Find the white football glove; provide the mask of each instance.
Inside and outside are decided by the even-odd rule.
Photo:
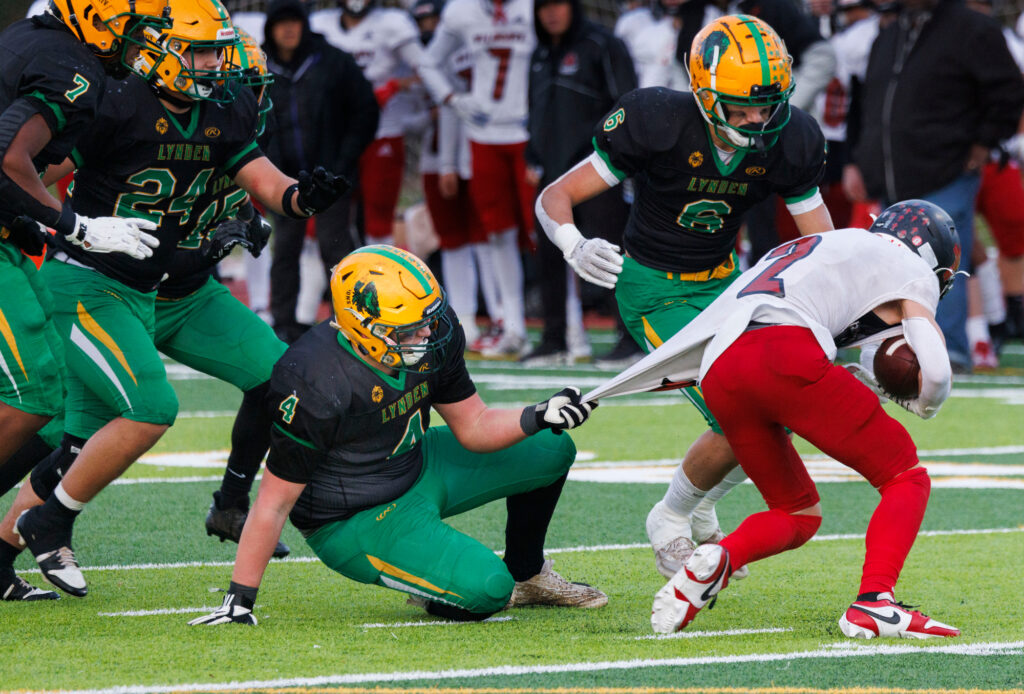
[[[521,417],[521,427],[526,435],[534,435],[542,429],[550,429],[556,433],[560,433],[564,430],[576,428],[585,422],[589,417],[592,411],[598,406],[597,402],[581,402],[581,391],[575,387],[566,387],[547,400],[537,404],[524,408]]]
[[[933,418],[938,412],[941,407],[929,407],[922,404],[919,398],[898,398],[885,391],[878,383],[871,371],[859,364],[848,363],[844,365],[846,369],[880,398],[881,402],[892,401],[906,410],[924,419]]]
[[[257,621],[252,612],[253,602],[241,595],[229,591],[225,596],[221,607],[209,614],[192,620],[187,623],[191,626],[202,625],[217,625],[231,623],[237,623],[249,625],[256,625]]]
[[[451,96],[448,103],[460,118],[469,123],[480,127],[486,125],[490,119],[490,115],[482,104],[480,104],[470,93],[458,93]]]
[[[880,386],[871,370],[857,363],[848,363],[843,365],[845,369],[878,396],[883,403],[891,398]]]
[[[935,416],[938,412],[941,406],[930,407],[923,405],[918,397],[912,398],[897,398],[888,396],[891,401],[923,419],[929,419]]]
[[[614,289],[618,278],[618,274],[622,271],[623,260],[618,246],[600,238],[581,239],[569,253],[564,255],[565,260],[581,278],[593,284],[609,289]]]
[[[75,214],[74,230],[64,237],[67,241],[88,251],[96,253],[121,252],[141,261],[153,255],[153,248],[159,247],[159,240],[154,236],[142,230],[157,230],[158,224],[139,218],[128,218],[106,217],[90,218]]]

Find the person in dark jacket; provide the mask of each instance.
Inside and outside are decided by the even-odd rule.
[[[970,272],[975,199],[980,183],[980,171],[999,142],[1015,133],[1024,105],[1024,82],[995,21],[967,8],[957,0],[905,0],[899,19],[882,29],[873,45],[859,104],[859,122],[864,124],[853,148],[853,163],[844,173],[844,186],[853,201],[877,198],[885,205],[908,198],[923,198],[944,208],[952,216],[962,241],[963,268]],[[966,331],[967,300],[965,283],[960,283],[941,304],[936,319],[943,329],[954,371],[970,372],[971,360]]]
[[[310,162],[323,162],[356,184],[359,157],[373,139],[379,118],[379,109],[371,85],[365,78],[352,56],[328,44],[324,37],[310,30],[306,10],[301,0],[273,0],[268,4],[263,47],[275,79],[268,92],[273,104],[273,135],[267,155],[280,169],[290,175],[310,168]],[[299,286],[299,258],[307,227],[305,220],[274,216],[273,259],[271,269],[271,312],[275,329],[281,339],[290,343],[309,327],[298,325],[295,315]],[[329,209],[314,218],[317,240],[326,272],[357,246],[350,230],[350,196],[345,196]]]
[[[625,44],[607,29],[585,19],[579,0],[536,0],[534,14],[538,44],[531,58],[529,81],[529,142],[525,157],[539,190],[558,178],[574,164],[587,156],[592,149],[590,128],[604,116],[621,96],[637,86],[635,69]],[[560,362],[570,358],[566,337],[567,324],[566,313],[567,279],[566,266],[561,253],[544,234],[539,234],[537,259],[542,291],[544,329],[541,342],[523,361],[536,364]],[[576,212],[580,227],[616,243],[620,238],[629,212],[621,191],[610,191],[582,205]]]

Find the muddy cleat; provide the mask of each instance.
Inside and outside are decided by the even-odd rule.
[[[72,526],[63,527],[47,527],[40,519],[42,506],[37,506],[23,512],[16,521],[14,531],[19,537],[21,543],[27,546],[34,556],[42,572],[44,579],[65,592],[76,597],[84,597],[87,593],[87,586],[78,564],[71,546]]]
[[[598,608],[607,604],[608,598],[603,592],[585,583],[569,582],[552,569],[553,560],[547,559],[544,563],[540,572],[526,581],[516,582],[512,595],[507,607],[518,607],[530,605],[539,605],[587,608]]]
[[[921,639],[943,637],[955,637],[960,635],[960,630],[932,619],[906,605],[895,601],[891,593],[880,593],[877,601],[855,601],[838,621],[841,630],[847,637],[869,639],[879,637],[893,637]]]
[[[205,525],[208,536],[213,535],[219,537],[222,542],[229,540],[238,544],[245,522],[248,509],[236,506],[221,509],[218,505],[219,492],[214,492],[214,501],[211,505],[205,520]],[[290,548],[279,540],[276,544],[272,557],[282,558],[290,555]]]
[[[37,588],[16,575],[13,567],[5,567],[0,570],[0,600],[7,601],[22,601],[55,600],[60,598],[58,593]]]
[[[713,601],[716,595],[728,584],[729,572],[728,550],[716,544],[706,544],[698,547],[683,566],[655,596],[652,607],[651,626],[656,633],[670,634],[684,629],[704,606]]]
[[[663,501],[658,501],[650,511],[646,520],[646,531],[654,552],[656,568],[665,578],[672,578],[683,566],[686,561],[692,554],[697,545],[691,538],[690,519],[669,509]]]

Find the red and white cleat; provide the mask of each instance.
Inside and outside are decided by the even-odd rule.
[[[718,544],[705,544],[696,548],[683,566],[655,596],[652,607],[651,626],[656,633],[670,634],[685,628],[702,608],[710,602],[729,582],[729,558],[727,550]]]
[[[918,639],[960,636],[960,630],[937,621],[894,600],[890,593],[880,593],[878,601],[858,601],[853,603],[839,620],[840,629],[847,637],[868,639],[880,637],[914,638]]]

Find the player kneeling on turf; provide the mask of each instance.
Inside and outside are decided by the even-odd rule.
[[[273,369],[268,404],[274,415],[271,449],[257,498],[242,532],[230,589],[220,609],[189,624],[256,623],[252,608],[264,572],[287,517],[303,533],[309,546],[328,567],[354,580],[399,590],[424,603],[429,614],[463,620],[481,620],[509,605],[604,606],[608,598],[596,588],[564,580],[543,557],[544,536],[576,451],[572,439],[561,432],[584,423],[594,406],[581,402],[578,389],[565,388],[546,401],[518,410],[488,408],[477,393],[464,362],[465,336],[435,277],[417,257],[391,246],[377,245],[353,251],[334,268],[331,283],[335,320],[318,325],[291,346]],[[507,498],[508,520],[504,561],[484,545],[441,521],[499,498]],[[448,425],[429,428],[431,406]]]
[[[664,384],[696,380],[742,468],[762,494],[770,510],[749,516],[736,530],[718,542],[700,546],[654,598],[650,623],[656,632],[669,633],[683,629],[727,584],[735,568],[803,545],[819,530],[822,512],[816,488],[786,432],[786,428],[865,477],[882,496],[866,530],[866,554],[858,596],[838,621],[843,634],[857,638],[884,636],[922,638],[960,635],[959,630],[938,622],[894,600],[895,584],[922,522],[931,485],[908,432],[882,409],[871,370],[861,369],[858,377],[833,362],[838,348],[878,342],[901,332],[915,353],[921,374],[916,397],[889,398],[925,419],[934,416],[951,390],[951,369],[942,334],[933,318],[939,301],[953,283],[960,263],[960,240],[949,215],[931,203],[913,200],[888,207],[868,230],[850,229],[806,236],[773,249],[718,297],[703,313],[655,351],[615,379],[584,397],[585,402],[601,397],[650,390]]]

